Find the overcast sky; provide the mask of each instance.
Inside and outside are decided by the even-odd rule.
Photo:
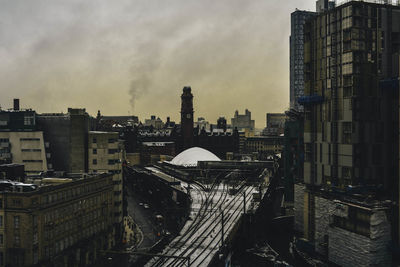
[[[46,0],[0,0],[0,104],[3,109],[11,108],[13,98],[21,98],[21,107],[34,109],[38,112],[66,112],[68,107],[84,107],[92,116],[99,110],[106,115],[137,115],[143,120],[153,114],[165,120],[167,115],[179,122],[180,97],[183,86],[191,86],[194,96],[195,119],[201,116],[214,123],[219,116],[225,116],[229,122],[237,108],[241,114],[247,108],[251,111],[257,127],[265,127],[265,112],[282,112],[289,107],[289,53],[290,13],[297,9],[315,10],[315,1],[311,0],[95,0]]]

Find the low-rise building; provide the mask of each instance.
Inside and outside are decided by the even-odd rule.
[[[258,136],[256,137],[250,137],[246,138],[245,145],[245,152],[248,153],[257,152],[261,158],[268,156],[270,156],[281,153],[282,152],[283,144],[283,137],[281,136]]]
[[[81,178],[47,178],[35,180],[36,185],[30,184],[14,186],[12,191],[0,191],[0,266],[82,266],[94,264],[99,256],[99,251],[111,248],[115,245],[113,230],[113,187],[112,174],[101,174],[96,176],[81,175]],[[27,189],[17,189],[25,186]]]

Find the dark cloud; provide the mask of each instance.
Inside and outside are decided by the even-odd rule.
[[[225,0],[149,0],[47,1],[43,0],[29,1],[12,1],[2,0],[0,14],[0,77],[1,107],[10,107],[12,97],[22,97],[22,103],[41,112],[65,111],[68,106],[85,107],[93,114],[99,109],[108,114],[125,114],[130,111],[142,117],[154,114],[165,117],[179,118],[179,99],[183,86],[190,85],[194,90],[196,115],[205,117],[212,122],[220,115],[230,118],[236,108],[243,112],[246,107],[251,110],[259,128],[265,124],[265,112],[281,112],[288,106],[288,44],[290,21],[290,14],[295,7],[312,9],[315,1]]]

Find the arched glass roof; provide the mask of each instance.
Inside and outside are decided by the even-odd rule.
[[[192,147],[182,152],[175,157],[170,163],[174,165],[180,166],[191,167],[196,167],[199,160],[200,161],[221,161],[216,155],[209,151],[205,149],[198,147]]]

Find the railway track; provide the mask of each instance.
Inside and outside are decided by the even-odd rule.
[[[217,191],[213,190],[218,183],[218,179],[216,179],[210,188],[212,189],[209,193],[204,191],[204,187],[200,184],[196,183],[192,183],[191,187],[197,191],[190,194],[196,194],[200,195],[200,207],[193,220],[191,220],[190,225],[186,224],[182,230],[185,231],[177,238],[179,239],[174,239],[171,243],[163,252],[164,255],[174,255],[179,249],[182,244],[185,244],[190,238],[192,234],[196,232],[201,225],[209,207],[213,205],[213,202],[209,201],[210,198],[213,198]],[[153,259],[148,262],[145,266],[164,266],[165,258],[159,258],[155,260]]]
[[[190,258],[190,265],[195,266],[207,266],[216,251],[217,252],[222,241],[226,239],[227,234],[222,238],[222,229],[224,226],[224,233],[228,233],[232,230],[235,224],[242,213],[243,203],[242,193],[245,192],[246,197],[247,209],[252,197],[252,191],[256,189],[251,186],[246,186],[243,181],[237,189],[237,193],[231,196],[229,194],[229,186],[224,183],[220,183],[219,179],[215,179],[210,190],[206,192],[205,187],[199,183],[191,183],[192,190],[190,194],[192,198],[191,220],[186,223],[182,230],[180,235],[171,242],[162,252],[163,255],[179,257],[181,258],[153,257],[145,266],[187,266],[188,262],[187,258]],[[222,228],[222,216],[224,216],[224,225]]]

